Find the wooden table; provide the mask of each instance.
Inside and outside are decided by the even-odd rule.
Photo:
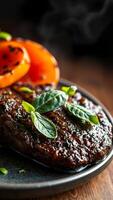
[[[78,84],[86,89],[98,98],[108,109],[111,113],[113,116],[113,68],[110,66],[105,66],[96,62],[93,60],[88,61],[85,59],[80,60],[82,61],[74,61],[73,63],[69,61],[60,61],[61,71],[61,75],[62,77],[74,82]],[[86,182],[83,186],[79,186],[70,191],[66,192],[62,194],[56,195],[52,197],[45,198],[41,198],[38,200],[113,200],[113,160],[112,162],[101,174],[96,177],[95,177],[86,184]]]

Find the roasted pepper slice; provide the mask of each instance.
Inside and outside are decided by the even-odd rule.
[[[20,79],[21,78],[27,73],[30,67],[30,61],[29,56],[25,48],[19,43],[15,41],[1,41],[0,44],[0,88],[6,87],[9,86]]]

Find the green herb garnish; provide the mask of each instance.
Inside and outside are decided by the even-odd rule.
[[[69,86],[71,87],[66,86],[62,86],[61,89],[62,91],[66,93],[66,94],[70,96],[74,96],[77,90],[77,87],[75,86]]]
[[[55,126],[54,123],[47,118],[41,115],[40,113],[36,112],[35,107],[34,107],[29,103],[25,101],[22,101],[22,105],[26,111],[27,112],[30,114],[31,118],[32,121],[37,130],[42,134],[48,138],[49,138],[53,139],[57,137],[57,131]]]
[[[20,86],[19,91],[27,93],[33,93],[33,90],[27,87],[21,87]]]
[[[34,108],[35,106],[36,111],[38,111],[40,113],[44,113],[55,110],[57,108],[65,104],[65,103],[68,99],[68,95],[64,92],[59,90],[52,90],[54,89],[50,90],[41,94],[40,95],[36,97],[35,101],[33,103]]]
[[[99,124],[99,120],[96,114],[90,111],[84,107],[76,104],[70,103],[66,103],[66,104],[65,106],[69,113],[75,117],[79,119],[80,119],[81,122],[85,123],[87,122],[91,124],[95,124],[95,125]]]
[[[7,175],[8,174],[8,170],[6,168],[2,167],[0,167],[0,173],[4,175]]]
[[[38,96],[36,98],[32,105],[25,101],[22,102],[22,105],[26,111],[27,112],[30,114],[31,118],[32,121],[37,130],[42,134],[48,138],[55,139],[57,136],[57,131],[54,123],[50,120],[42,115],[44,113],[55,110],[55,109],[61,107],[59,106],[64,106],[65,109],[72,115],[76,118],[78,118],[83,124],[88,123],[92,125],[93,124],[97,125],[99,124],[99,120],[96,114],[82,106],[74,103],[69,103],[68,100],[69,96],[73,96],[75,93],[77,88],[73,86],[69,87],[62,87],[62,89],[63,91],[53,89],[46,92],[44,92]]]
[[[32,110],[31,115],[32,122],[34,123],[34,125],[38,131],[48,138],[53,139],[55,139],[57,136],[57,131],[55,126],[54,123],[47,118],[41,115],[37,112],[33,112]]]
[[[22,105],[24,108],[26,112],[31,113],[31,111],[35,112],[35,108],[29,103],[25,101],[22,101]]]
[[[10,34],[6,32],[0,32],[0,39],[1,39],[5,40],[10,41],[12,38],[11,34]]]

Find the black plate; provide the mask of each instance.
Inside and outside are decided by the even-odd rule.
[[[12,199],[31,198],[41,196],[45,196],[54,194],[65,191],[71,189],[79,184],[84,183],[90,179],[92,177],[100,173],[110,162],[113,156],[113,147],[110,152],[105,159],[94,165],[87,168],[86,168],[80,172],[72,174],[57,172],[51,170],[43,167],[36,163],[25,158],[24,158],[18,154],[10,150],[7,150],[7,148],[0,148],[0,166],[6,167],[9,171],[8,175],[4,176],[0,174],[0,198],[8,198]],[[80,87],[78,86],[80,92],[89,99],[93,101],[96,105],[97,104],[101,105],[104,111],[113,125],[113,121],[111,116],[104,106],[94,97],[86,91]],[[71,85],[74,84],[64,80],[61,80],[60,85]],[[25,169],[27,171],[24,173],[19,173],[20,168],[21,169]]]

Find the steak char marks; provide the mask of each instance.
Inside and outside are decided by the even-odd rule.
[[[34,91],[33,94],[26,94],[23,92],[19,92],[19,87],[22,86],[18,84],[10,88],[1,89],[0,92],[0,136],[2,145],[7,145],[17,151],[35,160],[51,167],[66,170],[74,170],[97,162],[106,156],[109,152],[111,148],[112,144],[112,126],[108,120],[104,113],[100,107],[93,104],[92,102],[85,98],[78,92],[74,97],[80,105],[84,105],[85,107],[95,111],[98,116],[100,121],[100,125],[94,125],[91,127],[82,127],[77,121],[67,114],[63,107],[61,107],[52,112],[48,112],[45,116],[46,116],[55,123],[58,131],[58,137],[55,139],[49,139],[44,136],[36,130],[31,120],[30,115],[26,112],[22,106],[22,99],[32,103],[33,99],[44,90],[48,90],[51,86],[33,88]]]

